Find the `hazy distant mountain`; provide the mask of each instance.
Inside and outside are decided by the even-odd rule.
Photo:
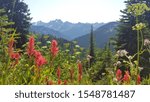
[[[34,26],[45,26],[46,24],[47,23],[40,21],[38,21],[31,24]]]
[[[31,32],[43,34],[49,34],[55,37],[60,38],[64,38],[64,35],[60,33],[60,32],[49,28],[44,26],[36,26],[32,25],[30,29]]]
[[[79,23],[81,22],[77,23],[73,23],[69,22],[68,21],[64,22],[58,19],[51,21],[47,23],[42,22],[42,21],[35,22],[31,25],[36,26],[41,26],[52,29],[61,33],[63,37],[64,38],[68,40],[72,40],[76,38],[84,35],[88,33],[89,33],[91,27],[89,27],[93,24],[90,23]],[[103,23],[94,23],[93,25],[94,29],[94,30],[98,28],[103,25],[105,24]]]
[[[109,41],[109,38],[113,36],[115,34],[116,30],[115,29],[118,25],[120,23],[116,22],[111,22],[109,23],[108,23],[100,27],[94,31],[94,40],[96,44],[97,47],[102,48],[103,48],[105,44]],[[88,48],[89,46],[89,39],[90,35],[88,34],[83,36],[82,36],[75,39],[81,47],[85,47]]]

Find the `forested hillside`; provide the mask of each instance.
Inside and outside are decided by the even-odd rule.
[[[94,40],[96,47],[101,48],[103,48],[107,43],[108,42],[110,41],[108,40],[116,34],[116,29],[119,23],[117,22],[111,22],[109,23],[108,23],[98,28],[93,32],[94,34]],[[83,47],[88,48],[89,46],[89,39],[90,35],[88,34],[83,36],[82,36],[75,39],[75,41],[77,41],[80,46]]]

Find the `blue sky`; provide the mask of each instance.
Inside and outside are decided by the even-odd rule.
[[[40,20],[45,22],[49,22],[51,20],[60,19],[63,21],[69,21],[74,23],[79,22],[87,22],[91,23],[98,22],[107,22],[119,20],[121,14],[120,11],[121,10],[125,8],[124,0],[24,0],[24,2],[28,4],[30,10],[31,16],[32,18],[33,16],[32,22],[35,22]]]

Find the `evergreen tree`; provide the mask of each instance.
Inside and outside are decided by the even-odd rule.
[[[120,24],[117,29],[117,32],[115,40],[116,40],[116,50],[121,49],[126,49],[129,53],[130,54],[132,55],[136,53],[137,45],[137,38],[136,40],[137,36],[136,31],[132,30],[132,27],[136,24],[135,20],[136,21],[134,16],[127,12],[127,8],[122,11],[120,12],[123,14],[120,20]],[[139,22],[143,22],[146,23],[148,28],[146,28],[143,30],[144,38],[149,37],[150,35],[149,31],[150,27],[150,13],[148,10],[145,14],[140,17],[139,18]],[[125,1],[126,5],[126,7],[129,5],[142,2],[146,2],[146,4],[150,4],[150,1],[140,0],[127,0],[129,1]]]
[[[14,23],[15,24],[10,27],[16,29],[16,34],[17,32],[20,36],[19,37],[21,38],[17,39],[17,43],[18,41],[17,46],[19,48],[21,48],[21,47],[24,43],[25,45],[26,39],[27,41],[26,34],[30,33],[27,31],[29,31],[30,23],[31,20],[29,11],[28,7],[29,6],[22,1],[24,0],[0,0],[0,8],[1,8],[5,9],[6,13],[8,16],[9,21],[14,22]]]
[[[108,71],[112,71],[114,66],[113,65],[115,60],[113,58],[113,54],[110,47],[110,42],[108,42],[103,49],[99,49],[98,51],[98,48],[95,54],[97,57],[96,56],[96,61],[94,65],[92,66],[92,70],[91,70],[92,72],[91,77],[93,82],[95,82],[102,79],[102,78],[106,76],[105,75]]]
[[[9,16],[5,15],[5,10],[4,9],[0,9],[0,32],[1,34],[5,32],[9,33],[7,32],[14,30],[9,28],[10,29],[6,28],[8,29],[5,28],[15,23],[11,22],[9,22],[8,17]]]
[[[90,61],[90,67],[93,63],[94,61],[95,63],[95,59],[94,46],[94,40],[93,35],[94,37],[93,30],[93,24],[91,27],[90,39],[90,43],[89,54],[91,56]]]

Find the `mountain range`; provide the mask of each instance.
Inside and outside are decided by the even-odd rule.
[[[52,21],[51,21],[47,23],[41,22],[43,21],[34,22],[31,27],[31,31],[33,31],[37,33],[39,33],[37,32],[41,33],[43,32],[44,34],[50,32],[48,33],[57,36],[55,37],[60,37],[71,41],[72,40],[79,37],[84,35],[88,33],[89,33],[91,26],[92,24],[93,26],[93,28],[94,30],[98,28],[103,25],[105,24],[103,23],[79,23],[81,22],[77,23],[72,23],[67,21],[65,22],[61,21],[63,20],[57,19]],[[43,28],[40,28],[41,27]],[[40,29],[37,29],[38,28]]]
[[[89,34],[91,30],[91,25],[93,25],[94,35],[94,40],[96,44],[96,46],[101,48],[104,47],[104,46],[111,36],[115,35],[115,29],[118,25],[119,24],[118,22],[100,23],[75,23],[67,22],[69,21],[64,22],[59,19],[57,19],[52,21],[51,21],[47,23],[40,21],[32,23],[30,30],[32,32],[43,34],[49,34],[56,37],[57,38],[61,38],[65,39],[69,41],[77,41],[80,46],[83,47],[87,48],[89,45]]]

